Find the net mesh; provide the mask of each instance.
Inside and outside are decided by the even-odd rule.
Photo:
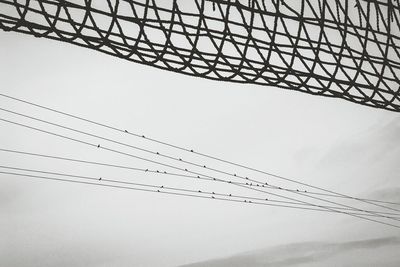
[[[189,75],[222,81],[266,85],[318,95],[340,98],[365,105],[400,112],[400,31],[399,0],[308,0],[294,1],[272,0],[133,0],[82,0],[68,1],[46,0],[0,0],[0,28],[6,31],[14,31],[71,43],[135,62]]]

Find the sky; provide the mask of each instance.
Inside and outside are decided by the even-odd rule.
[[[164,71],[126,61],[67,44],[14,33],[0,32],[0,93],[13,96],[181,146],[349,195],[400,202],[399,160],[400,156],[400,114],[362,106],[341,100],[324,98],[270,87],[217,82]],[[0,174],[0,266],[7,266],[298,266],[399,266],[399,229],[343,215],[172,196],[118,189],[50,181]],[[0,121],[0,147],[5,148],[130,166],[156,168],[151,164]],[[86,175],[132,179],[160,183],[160,176],[145,176],[127,171],[0,152],[0,160],[4,165]],[[202,162],[206,160],[156,145],[142,139],[128,137],[103,128],[68,118],[0,97],[1,107],[127,142]],[[0,118],[26,123],[54,131],[59,129],[0,111]],[[207,160],[207,164],[234,172],[237,168]],[[171,178],[171,184],[190,186],[189,182]],[[226,190],[222,185],[212,185],[214,190]],[[78,137],[89,141],[94,138]],[[198,184],[207,188],[211,184]],[[117,147],[125,152],[128,148]]]

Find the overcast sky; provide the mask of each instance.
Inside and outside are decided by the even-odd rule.
[[[225,83],[190,77],[136,64],[63,43],[12,33],[0,32],[0,92],[152,137],[322,187],[348,194],[400,202],[400,186],[400,114],[366,107],[341,100],[317,97],[270,87]],[[383,266],[400,266],[399,230],[355,218],[338,215],[161,195],[156,194],[39,180],[0,174],[0,266],[178,266],[194,263],[188,266],[298,266]],[[0,121],[0,147],[133,166],[147,167],[146,163],[5,123]],[[129,173],[119,170],[68,163],[0,152],[0,161],[6,165],[107,177],[131,177]],[[115,138],[119,138],[134,145],[154,146],[144,141],[120,136],[104,129],[52,114],[0,97],[0,106]],[[1,111],[0,118],[26,121]],[[154,182],[161,178],[150,177]],[[147,177],[138,177],[143,182]]]

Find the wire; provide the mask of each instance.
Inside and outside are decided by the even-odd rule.
[[[155,151],[153,151],[136,146],[121,142],[91,133],[79,130],[59,124],[40,119],[36,117],[31,116],[10,110],[8,109],[0,108],[0,110],[9,113],[33,120],[48,124],[54,126],[71,131],[86,135],[127,147],[137,150],[155,155],[176,161],[181,163],[185,163],[194,166],[203,168],[222,174],[241,179],[248,181],[255,182],[258,187],[261,184],[267,184],[267,187],[286,191],[291,192],[300,192],[303,194],[311,194],[325,196],[335,197],[339,197],[343,198],[345,197],[332,194],[328,194],[306,191],[307,190],[290,189],[270,184],[239,175],[231,173],[210,167],[204,164],[194,163],[193,162],[184,160],[185,159],[175,157]],[[373,203],[367,203],[369,204],[393,210],[400,211],[386,206],[374,203],[373,204],[374,200],[368,200],[364,199],[362,202],[368,201]],[[387,203],[391,204],[390,202]]]
[[[132,182],[123,181],[114,179],[109,179],[102,176],[97,177],[72,174],[39,170],[7,166],[0,166],[0,168],[7,169],[29,172],[44,174],[47,174],[66,177],[84,179],[105,182],[110,182],[119,184],[132,185],[147,187],[167,189],[188,192],[197,193],[214,196],[222,196],[232,198],[237,198],[251,202],[251,200],[256,200],[264,202],[266,201],[268,202],[288,204],[299,206],[305,205],[305,204],[294,202],[282,201],[271,199],[253,197],[249,196],[230,194],[225,194],[212,191],[198,190],[191,190],[174,187],[169,187],[164,185],[156,185]],[[354,214],[373,217],[383,217],[380,215],[374,215],[362,213],[351,213]],[[400,215],[400,214],[390,213],[383,212],[382,214],[396,215]],[[313,210],[324,211],[328,211],[323,209],[311,209]],[[342,210],[350,210],[352,209],[340,208],[336,208]],[[336,207],[323,206],[323,207],[334,208]],[[398,218],[397,216],[392,218]],[[380,211],[376,213],[381,213]]]
[[[92,164],[111,167],[127,169],[132,170],[142,170],[136,168],[118,165],[107,164],[95,162],[79,160],[67,158],[51,156],[47,155],[24,152],[20,152],[12,151],[11,152],[21,153],[22,154],[34,156],[38,156],[53,159],[64,160],[81,163]],[[20,168],[1,165],[0,164],[0,168],[36,172],[48,174],[63,175],[67,174],[62,174],[53,172],[33,170],[34,169]],[[282,201],[262,198],[258,198],[246,196],[242,198],[260,200],[266,200],[274,202],[297,205],[302,205],[309,206],[309,204],[294,202]],[[399,213],[395,213],[378,211],[374,210],[375,211],[363,209],[363,212],[367,212],[372,213],[390,215],[400,215]],[[321,207],[326,208],[333,208],[343,210],[354,210],[349,208],[335,207],[331,206],[320,205]],[[377,215],[365,214],[365,216],[377,216],[381,217],[381,215]],[[71,175],[66,175],[69,176],[78,177],[83,178],[84,176]],[[162,172],[154,172],[160,174],[167,174]],[[106,179],[102,178],[103,181],[106,181]],[[400,219],[395,217],[391,216],[393,218]],[[0,149],[1,152],[5,150]],[[194,176],[189,178],[195,178]],[[98,179],[96,178],[90,178],[93,179]],[[116,181],[114,180],[108,180],[111,181]],[[126,181],[122,183],[127,183]],[[6,151],[9,152],[11,151]],[[236,183],[239,184],[241,183]]]
[[[141,138],[152,142],[183,151],[188,152],[227,164],[245,169],[286,181],[301,185],[315,189],[344,198],[355,200],[369,204],[373,205],[377,203],[389,204],[394,205],[400,205],[400,203],[362,198],[353,197],[351,196],[305,183],[299,181],[261,170],[251,167],[246,166],[242,164],[236,163],[213,156],[195,151],[195,150],[186,148],[148,137],[148,136],[143,135],[132,132],[125,129],[121,129],[105,124],[98,122],[82,117],[41,105],[25,100],[0,93],[0,96],[33,106],[72,118],[102,127],[122,133],[132,136]]]
[[[181,168],[151,160],[128,153],[123,152],[113,149],[108,148],[74,138],[72,138],[37,128],[22,124],[3,119],[0,118],[1,121],[7,122],[16,125],[55,136],[63,138],[69,140],[94,147],[101,148],[105,150],[124,155],[149,162],[158,164],[164,166],[173,168],[178,170],[182,170]],[[283,196],[279,194],[264,191],[264,190],[236,184],[236,186],[242,187],[247,189],[265,193],[275,196],[290,200],[295,201],[317,207],[322,208],[321,205],[314,204],[304,201],[299,200],[289,197]],[[307,197],[320,200],[328,203],[332,203],[340,206],[345,207],[351,208],[357,211],[365,212],[377,215],[374,213],[359,209],[354,207],[323,199],[310,196]],[[195,174],[202,175],[201,173],[193,172],[186,169],[185,171]],[[352,214],[348,214],[351,216],[362,218],[361,216]],[[217,179],[211,176],[207,176],[203,174],[203,176],[215,179]],[[329,208],[324,209],[340,212],[336,210]],[[383,216],[389,219],[398,220],[387,216]],[[218,179],[222,181],[226,180]],[[296,192],[298,194],[302,194],[297,192]]]
[[[153,163],[158,164],[162,166],[169,167],[174,169],[188,172],[194,174],[200,175],[217,180],[215,177],[195,172],[168,164],[163,163],[153,160],[141,157],[128,153],[123,152],[113,149],[91,143],[74,138],[44,130],[34,127],[4,119],[0,118],[0,121],[2,121],[19,126],[51,135],[59,137],[82,144],[103,149],[104,150],[112,152],[134,158]],[[268,194],[286,199],[291,200],[321,208],[321,205],[314,204],[304,201],[295,199],[291,197],[287,197],[279,194],[273,193],[246,185],[232,184],[240,187],[245,188],[259,192],[267,193]],[[344,207],[351,208],[357,211],[365,212],[366,211],[347,205],[341,204],[336,202],[323,199],[307,195],[305,195],[306,197],[323,201],[329,203],[335,204]],[[296,194],[303,195],[299,192],[293,192]],[[226,182],[228,181],[221,179],[217,179]],[[350,216],[360,217],[361,216],[355,215]],[[397,219],[390,218],[390,219],[397,220]],[[373,212],[367,212],[373,214]],[[325,209],[330,209],[329,207]]]
[[[215,196],[211,193],[212,197],[196,194],[190,194],[187,192],[197,193],[196,191],[176,188],[167,188],[144,184],[142,186],[155,188],[159,188],[153,190],[128,186],[124,186],[108,184],[87,182],[67,179],[61,178],[55,178],[46,176],[38,175],[25,174],[21,173],[7,172],[0,171],[0,174],[12,175],[17,176],[50,180],[75,183],[81,184],[101,186],[114,188],[125,189],[148,192],[161,193],[171,195],[184,196],[201,198],[206,199],[212,199],[252,204],[270,206],[288,208],[298,209],[302,210],[323,211],[327,211],[325,210],[315,209],[311,208],[299,207],[287,205],[266,203],[246,200],[241,200],[225,198],[219,196]],[[390,226],[397,228],[400,228],[400,226],[368,218],[363,218],[366,220],[385,225]],[[339,211],[331,211],[329,212],[340,213],[355,216],[359,216],[354,213],[350,213]],[[87,177],[85,178],[83,175],[82,179],[86,179],[99,181],[99,179]],[[184,191],[186,193],[172,192],[166,190]]]

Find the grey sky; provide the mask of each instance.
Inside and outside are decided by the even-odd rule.
[[[323,98],[267,87],[215,82],[158,70],[65,44],[12,33],[0,32],[0,68],[1,92],[140,133],[186,147],[334,190],[357,196],[376,196],[395,201],[400,183],[399,179],[400,137],[399,114],[365,107],[339,100]],[[253,260],[255,267],[258,259],[271,252],[284,255],[287,247],[299,251],[295,263],[311,264],[309,256],[319,264],[322,256],[329,255],[330,266],[362,266],[362,257],[392,266],[398,266],[398,230],[345,216],[173,197],[120,190],[36,180],[0,175],[0,266],[175,266],[231,256],[250,251],[246,256],[234,256],[228,259]],[[95,160],[135,166],[148,166],[141,162],[26,130],[0,122],[0,147]],[[0,153],[0,161],[9,165],[114,177],[127,177],[132,175],[123,171],[70,164]],[[112,132],[52,115],[5,99],[0,99],[1,106],[53,120],[114,137]],[[273,260],[276,266],[294,266],[291,257]],[[129,139],[133,144],[153,146],[141,140]],[[11,116],[1,112],[1,118]],[[154,182],[158,177],[148,177]],[[139,182],[146,177],[138,177]]]
[[[268,266],[274,267],[287,266],[398,266],[400,263],[400,258],[396,254],[400,247],[400,239],[397,237],[386,237],[386,238],[352,241],[341,243],[307,242],[281,246],[276,247],[265,250],[261,250],[244,253],[225,258],[184,265],[186,267],[220,267],[251,266],[255,267]],[[382,256],[377,259],[376,257],[377,253]]]

